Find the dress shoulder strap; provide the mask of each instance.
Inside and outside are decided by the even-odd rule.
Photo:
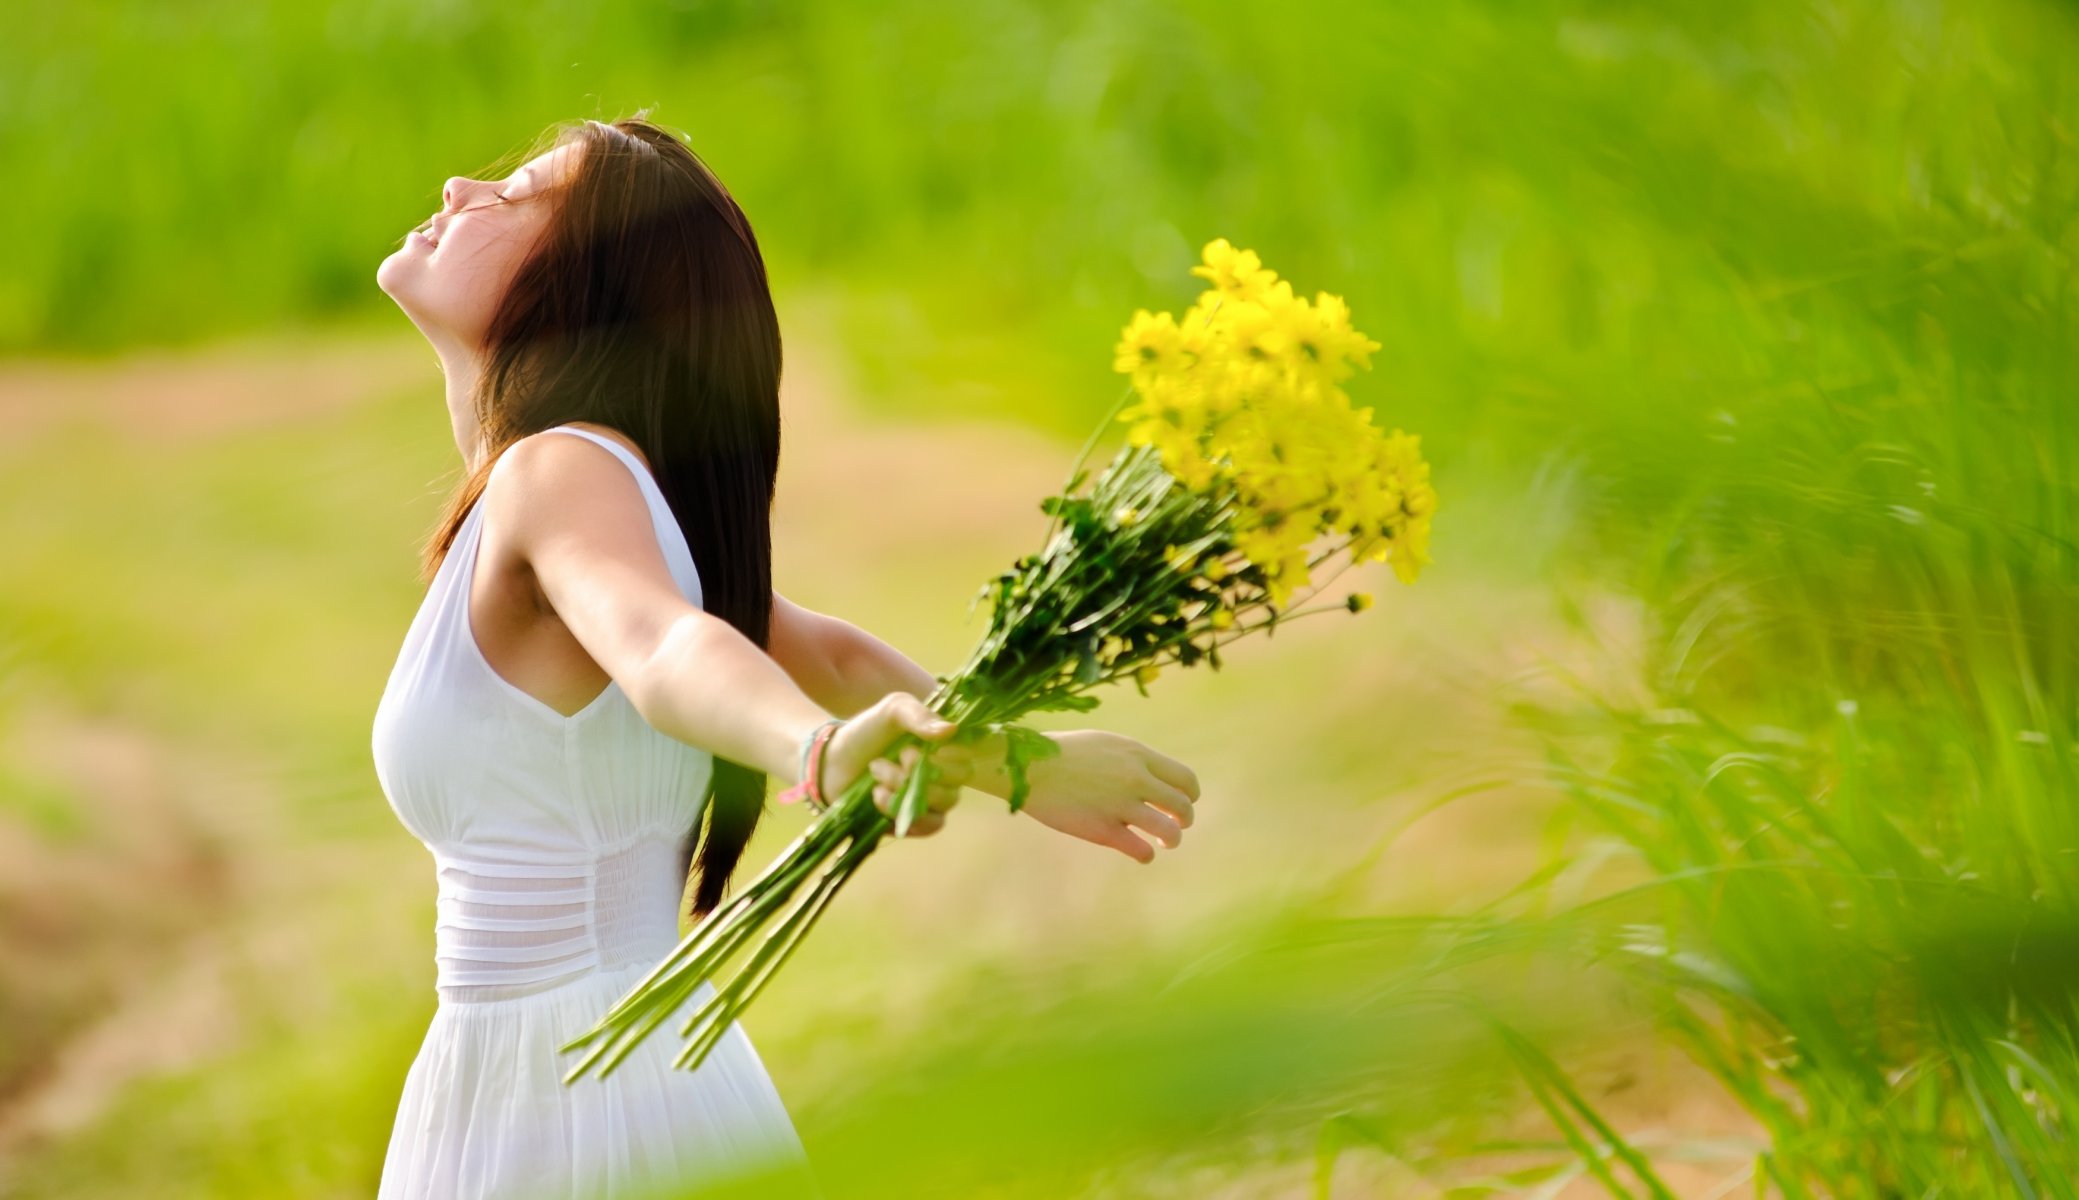
[[[563,433],[577,435],[604,447],[622,461],[639,480],[655,486],[654,476],[643,466],[641,461],[617,441],[593,432],[568,425],[558,425],[540,431],[546,433]],[[644,487],[645,496],[649,495],[649,487]]]

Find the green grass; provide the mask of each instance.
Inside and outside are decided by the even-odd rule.
[[[1407,629],[1275,646],[1234,676],[1186,680],[1096,715],[1222,769],[1253,847],[1173,893],[1203,924],[1099,917],[1172,898],[1139,876],[1033,909],[1058,862],[989,833],[838,914],[757,1031],[819,1157],[859,1196],[929,1177],[970,1195],[1180,1194],[1247,1169],[1392,1166],[1396,1179],[1529,1188],[1566,1175],[1634,1195],[1723,1149],[1645,1128],[1586,1081],[1612,1038],[1687,1055],[1718,1099],[1768,1140],[1745,1166],[1782,1196],[2072,1195],[2079,719],[2073,346],[2079,346],[2079,11],[2043,0],[1975,4],[1511,5],[807,4],[788,6],[38,6],[0,48],[0,154],[34,172],[0,198],[0,226],[22,231],[0,284],[0,351],[96,354],[282,327],[403,329],[372,273],[452,173],[470,173],[553,120],[638,108],[687,130],[757,222],[790,338],[843,337],[863,400],[887,418],[970,416],[1026,423],[1073,444],[1117,393],[1108,346],[1132,308],[1182,308],[1196,246],[1226,235],[1309,291],[1340,292],[1382,350],[1352,393],[1425,439],[1442,497],[1434,573],[1390,612]],[[445,459],[431,386],[302,426],[160,454],[88,427],[7,451],[0,486],[14,587],[0,588],[10,678],[54,703],[249,751],[286,785],[297,843],[394,839],[365,763],[365,721],[411,601],[409,550]],[[360,1195],[425,1006],[389,1009],[425,915],[378,880],[317,892],[304,913],[339,976],[261,996],[282,1021],[220,1059],[126,1093],[105,1122],[37,1158],[23,1195],[142,1191],[166,1161],[193,1165],[159,1195]],[[1471,777],[1560,804],[1543,864],[1500,898],[1475,887],[1380,902],[1331,885],[1386,836],[1366,801],[1419,806]],[[1511,600],[1481,609],[1483,590],[1588,614],[1612,591],[1637,602],[1643,628],[1582,669],[1605,683],[1522,703],[1546,762],[1452,737],[1453,704],[1525,667]],[[977,542],[802,578],[803,596],[885,630],[927,663],[959,653],[958,607],[1001,547]],[[1544,834],[1471,816],[1435,874],[1465,873]],[[5,819],[62,837],[63,785],[10,770]],[[1165,991],[1183,965],[1225,943],[1243,966]],[[981,928],[1014,933],[950,958],[927,943]],[[916,1154],[890,1149],[891,1112],[913,1114]],[[333,1133],[284,1115],[300,1102],[341,1116]],[[372,904],[366,925],[332,929],[331,904]],[[1374,668],[1406,659],[1467,681]]]

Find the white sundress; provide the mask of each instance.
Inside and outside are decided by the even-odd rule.
[[[746,1033],[735,1024],[696,1070],[676,1068],[678,1018],[660,1026],[603,1079],[589,1073],[566,1087],[562,1078],[582,1052],[559,1053],[675,947],[689,843],[713,763],[710,753],[652,729],[613,681],[584,709],[567,717],[494,673],[468,625],[468,596],[484,520],[481,499],[466,516],[412,622],[375,713],[371,748],[379,781],[400,821],[431,850],[437,870],[436,1010],[407,1074],[381,1174],[378,1200],[536,1200],[644,1195],[663,1181],[708,1181],[749,1165],[784,1167],[806,1196],[820,1195],[789,1114]],[[692,555],[660,490],[639,459],[610,438],[559,425],[609,450],[636,475],[665,560],[689,601],[701,603],[701,587]],[[715,991],[703,982],[684,1014]]]

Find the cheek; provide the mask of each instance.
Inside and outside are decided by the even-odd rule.
[[[428,276],[440,293],[454,303],[473,303],[487,311],[494,300],[504,292],[524,257],[524,247],[510,237],[464,237],[444,242],[427,258]]]
[[[496,301],[509,278],[512,265],[500,247],[457,234],[429,252],[421,248],[409,284],[412,299],[422,312],[456,333],[472,337],[487,324]]]
[[[529,248],[521,239],[532,232],[465,226],[452,227],[439,246],[430,249],[408,245],[385,260],[377,276],[381,287],[424,324],[434,325],[467,342],[479,338]]]

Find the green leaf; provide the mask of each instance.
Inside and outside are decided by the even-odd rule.
[[[1006,737],[1006,768],[1012,783],[1012,789],[1008,801],[1010,811],[1015,814],[1023,805],[1029,793],[1028,763],[1060,753],[1060,745],[1044,734],[1026,727],[1013,724],[1006,724],[1002,727]]]
[[[895,836],[900,837],[907,836],[909,828],[927,812],[926,789],[938,773],[936,765],[928,754],[922,755],[905,780],[902,788],[893,799],[890,808]]]
[[[1097,696],[1089,694],[1062,694],[1050,700],[1028,706],[1026,711],[1065,710],[1087,712],[1099,706],[1100,701]]]

